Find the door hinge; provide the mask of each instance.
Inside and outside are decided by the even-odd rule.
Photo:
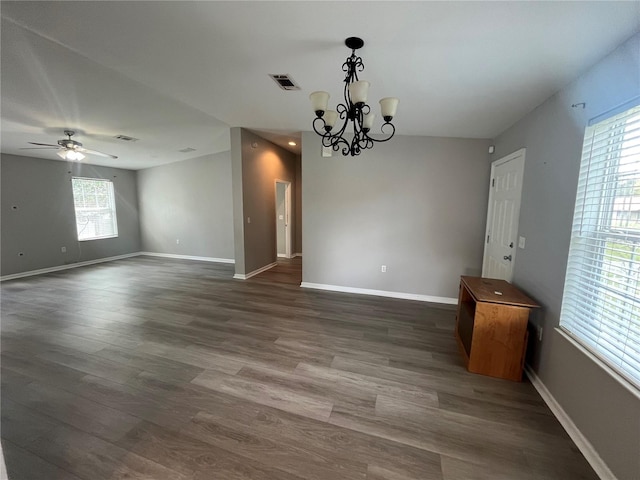
[[[489,242],[490,237],[488,234],[487,237],[486,243],[488,244]]]
[[[495,179],[496,178],[492,179],[492,187],[495,187]]]

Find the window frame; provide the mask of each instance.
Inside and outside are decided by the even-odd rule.
[[[99,240],[111,238],[118,238],[119,234],[118,229],[117,211],[116,207],[115,188],[114,182],[110,179],[87,177],[74,176],[71,178],[72,186],[72,193],[74,208],[74,215],[75,219],[77,240],[80,242]],[[74,181],[85,181],[98,182],[106,184],[108,189],[108,207],[103,207],[103,209],[109,209],[112,216],[113,233],[105,235],[100,235],[84,238],[80,238],[82,233],[81,226],[78,220],[79,209],[87,207],[79,207],[76,201],[76,195],[74,189]],[[85,210],[98,210],[99,206],[92,209],[88,208]],[[83,195],[84,193],[84,184],[83,186]]]
[[[640,244],[640,228],[628,221],[632,216],[631,206],[635,206],[635,182],[640,182],[640,139],[637,129],[640,125],[640,97],[590,121],[585,131],[571,234],[559,326],[558,330],[587,352],[631,390],[640,395],[640,340],[640,318],[637,293],[640,288],[640,260],[637,255]],[[621,252],[630,253],[627,276],[619,271],[623,262],[615,256]],[[616,210],[618,199],[629,197],[629,216]],[[601,138],[596,141],[596,135],[615,137],[610,150],[602,146],[606,144]],[[630,167],[627,179],[622,167],[628,158]],[[635,129],[630,131],[629,146],[625,147],[627,127]],[[630,188],[631,193],[622,193]],[[599,133],[598,127],[605,127]],[[623,153],[627,147],[630,153]]]

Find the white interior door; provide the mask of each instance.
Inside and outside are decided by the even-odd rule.
[[[518,223],[519,219],[525,156],[525,149],[522,149],[492,163],[484,256],[482,273],[482,277],[512,280],[517,246]]]
[[[292,258],[291,223],[290,219],[291,213],[291,182],[275,180],[276,202],[276,237],[277,257]]]

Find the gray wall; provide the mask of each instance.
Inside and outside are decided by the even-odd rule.
[[[631,480],[640,478],[640,400],[612,378],[555,330],[559,320],[584,131],[587,121],[640,94],[640,36],[637,35],[559,93],[552,97],[497,138],[495,159],[523,147],[527,148],[525,166],[519,234],[526,237],[526,249],[518,251],[513,281],[541,303],[544,309],[533,317],[533,322],[543,326],[543,342],[532,341],[529,361],[544,384],[618,478]],[[573,103],[586,102],[586,108],[570,108]]]
[[[1,264],[0,272],[2,276],[28,271],[137,252],[140,250],[140,239],[135,171],[102,167],[85,164],[2,154],[0,158],[1,188]],[[71,176],[109,179],[113,181],[116,200],[116,210],[118,225],[118,237],[78,242],[71,182]],[[66,247],[67,253],[61,253],[61,247]],[[24,253],[23,257],[18,256],[19,251]]]
[[[236,235],[243,233],[242,237],[235,237],[236,265],[236,273],[241,274],[249,273],[276,261],[275,186],[275,179],[290,181],[294,190],[292,193],[295,197],[295,171],[296,155],[244,129],[232,127],[231,134],[234,194],[234,224]],[[236,190],[240,184],[241,199],[237,190]],[[243,259],[242,263],[237,262],[240,255]],[[295,218],[294,211],[291,218]],[[252,219],[250,224],[248,218]]]
[[[232,183],[230,151],[138,171],[138,184],[142,246],[142,250],[151,252],[228,259],[234,259]]]
[[[302,166],[303,188],[302,194],[303,222],[302,236],[304,252],[303,282],[453,298],[457,298],[459,278],[463,274],[479,274],[481,269],[490,167],[487,140],[397,136],[387,143],[380,144],[356,157],[344,157],[339,153],[330,158],[322,158],[319,138],[314,132],[304,132],[303,137]],[[383,263],[388,269],[386,273],[380,273]]]

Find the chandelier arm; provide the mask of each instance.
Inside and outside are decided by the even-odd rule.
[[[353,127],[354,135],[351,141],[349,152],[352,156],[359,155],[363,149],[370,148],[366,138],[365,134],[362,128],[363,113],[362,108],[354,108],[352,118]]]
[[[339,130],[332,133],[333,134],[331,135],[343,137],[342,136],[346,130],[349,123],[349,113],[347,109],[344,105],[340,104],[339,104],[337,108],[341,110],[340,117],[343,121],[343,125],[342,126]]]
[[[334,151],[338,151],[341,143],[348,144],[344,138],[342,138],[342,134],[345,130],[347,121],[345,119],[345,123],[339,133],[334,134],[325,130],[325,123],[323,119],[318,117],[314,120],[312,125],[314,130],[322,139],[322,145],[325,147],[331,147]],[[320,129],[318,127],[318,120],[322,123]]]
[[[312,126],[315,132],[319,135],[324,137],[326,133],[325,128],[324,130],[325,124],[324,120],[320,117],[315,117],[312,123]],[[320,129],[318,129],[317,124],[318,121],[322,123]]]
[[[338,112],[340,119],[344,119],[348,118],[350,110],[349,106],[341,103],[336,106],[336,111]]]
[[[332,136],[327,143],[323,142],[324,147],[330,147],[336,152],[341,149],[341,144],[345,145],[344,146],[342,151],[343,155],[347,155],[344,152],[349,149],[349,145],[347,141],[342,137]]]
[[[361,125],[359,125],[358,131],[357,144],[359,148],[363,150],[366,149],[371,149],[374,145],[372,140],[367,134],[361,127]]]
[[[341,137],[336,136],[328,134],[322,137],[322,145],[325,147],[329,147],[333,149],[331,150],[338,151],[340,148],[340,144],[347,142]]]
[[[386,138],[381,139],[377,139],[370,137],[372,141],[379,143],[386,142],[390,140],[395,134],[395,127],[392,123],[388,122],[385,122],[381,127],[381,132],[386,135],[390,135]],[[387,125],[391,127],[392,131],[390,133],[384,132],[384,127],[387,126]]]

